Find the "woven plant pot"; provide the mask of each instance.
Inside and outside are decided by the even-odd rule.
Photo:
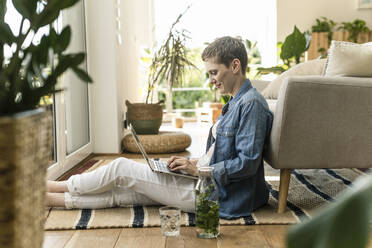
[[[52,124],[48,118],[47,112],[42,109],[27,111],[11,116],[0,117],[0,223],[0,247],[23,248],[38,248],[42,247],[44,233],[45,203],[45,191],[47,165],[50,160],[53,140],[50,140],[52,129]]]
[[[160,103],[155,104],[137,103],[130,103],[127,99],[126,101],[127,111],[126,116],[127,122],[133,126],[137,134],[158,134],[162,122],[163,114],[163,105]]]

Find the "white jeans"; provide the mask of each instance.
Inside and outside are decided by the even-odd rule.
[[[195,212],[194,200],[195,202],[194,188],[195,180],[187,178],[152,172],[148,165],[140,163],[124,158],[118,158],[108,164],[90,172],[72,176],[67,181],[67,185],[69,192],[65,192],[65,204],[67,208],[88,208],[93,209],[133,205],[169,205],[179,207],[185,212]]]

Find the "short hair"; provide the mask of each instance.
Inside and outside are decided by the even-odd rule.
[[[239,59],[241,66],[243,76],[245,74],[248,60],[247,56],[247,52],[245,47],[241,39],[226,36],[217,39],[208,45],[204,50],[202,54],[202,60],[205,61],[208,59],[216,59],[217,63],[223,64],[227,67],[229,67],[231,63],[234,59]]]

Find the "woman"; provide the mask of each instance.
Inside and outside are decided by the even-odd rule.
[[[169,168],[174,171],[183,170],[192,175],[197,175],[197,167],[208,165],[214,167],[213,176],[219,189],[220,217],[230,219],[249,215],[255,209],[267,203],[269,192],[264,177],[263,159],[262,155],[265,141],[269,135],[273,118],[265,100],[252,86],[250,82],[245,76],[247,64],[247,54],[244,45],[240,40],[229,37],[223,37],[216,40],[205,48],[202,57],[211,82],[222,94],[229,94],[233,97],[223,108],[222,113],[210,131],[207,144],[206,154],[198,160],[190,160],[177,156],[171,157],[168,161]],[[73,176],[69,180],[60,182],[49,181],[47,198],[49,206],[61,206],[69,208],[99,208],[138,204],[143,205],[165,204],[180,207],[183,211],[194,212],[194,188],[195,180],[186,178],[153,173],[147,166],[124,158],[119,158],[109,164],[91,172]]]

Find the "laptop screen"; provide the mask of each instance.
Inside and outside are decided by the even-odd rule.
[[[145,150],[140,142],[132,125],[130,124],[129,123],[129,128],[131,131],[132,135],[134,138],[136,143],[144,157],[147,161],[149,165],[151,164],[149,160],[148,156]]]

